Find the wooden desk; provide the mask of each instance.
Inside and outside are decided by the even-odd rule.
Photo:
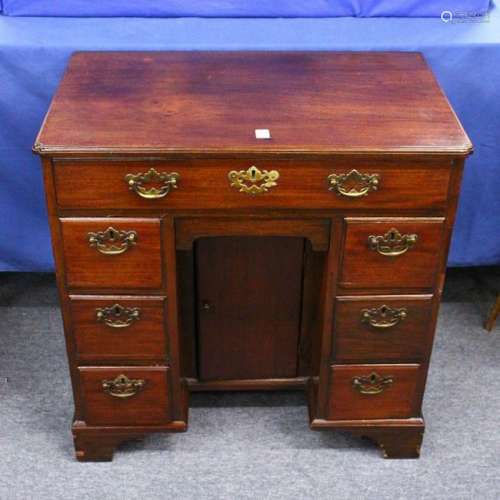
[[[302,389],[307,391],[311,429],[342,429],[374,439],[389,457],[418,457],[424,426],[421,407],[464,160],[473,147],[419,53],[277,53],[237,52],[213,53],[116,53],[74,54],[33,149],[42,157],[68,354],[75,401],[73,432],[78,460],[110,460],[118,443],[151,432],[187,430],[190,390]],[[271,139],[256,139],[255,129],[269,129]]]

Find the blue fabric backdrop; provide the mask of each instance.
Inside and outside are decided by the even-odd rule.
[[[427,17],[439,17],[443,11],[448,10],[452,13],[474,15],[483,14],[488,8],[489,0],[309,0],[305,1],[295,0],[101,0],[97,1],[83,0],[3,0],[4,10],[7,15],[27,16],[122,16],[167,17],[197,16],[202,17],[312,17],[347,16],[370,17],[376,16]]]
[[[366,19],[346,18],[324,19],[147,19],[127,18],[89,19],[0,17],[0,270],[39,271],[53,268],[39,160],[30,153],[32,144],[69,56],[74,50],[225,50],[421,50],[429,62],[475,145],[476,151],[467,164],[449,263],[453,265],[475,265],[500,263],[500,15],[494,9],[487,23],[445,23],[438,19]]]

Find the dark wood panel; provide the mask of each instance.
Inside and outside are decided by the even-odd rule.
[[[62,208],[111,208],[118,209],[129,208],[146,209],[150,208],[187,209],[267,208],[338,209],[390,208],[397,209],[442,209],[445,205],[448,189],[450,160],[396,160],[341,158],[318,160],[269,160],[254,158],[236,159],[187,159],[180,161],[132,161],[123,159],[101,160],[61,160],[55,162],[55,177],[58,204]],[[125,176],[130,173],[146,173],[151,167],[160,172],[178,172],[177,189],[172,189],[165,197],[157,199],[144,199],[129,189]],[[378,189],[358,198],[345,197],[328,190],[327,177],[331,174],[345,174],[354,169],[362,173],[379,174]],[[254,165],[262,170],[277,170],[280,175],[276,185],[263,194],[253,196],[231,187],[227,174],[233,170],[245,170]]]
[[[160,227],[160,219],[113,218],[68,218],[60,219],[62,231],[62,240],[66,270],[66,283],[69,289],[83,288],[98,289],[158,289],[162,287],[163,280]],[[95,232],[106,231],[110,226],[119,231],[137,231],[137,242],[121,255],[105,255],[89,245],[89,232]]]
[[[189,390],[193,392],[200,391],[266,391],[289,390],[301,390],[305,389],[307,382],[307,377],[290,377],[286,378],[255,379],[233,380],[222,380],[200,381],[196,379],[187,379]]]
[[[167,354],[166,309],[166,299],[162,297],[140,297],[108,296],[104,297],[88,296],[70,296],[70,307],[72,322],[72,329],[75,339],[77,350],[77,356],[80,362],[91,362],[104,361],[123,362],[151,360],[165,362]],[[134,320],[127,326],[113,327],[97,319],[97,309],[102,310],[106,308],[112,308],[117,304],[125,308],[138,310],[139,320]],[[126,323],[130,316],[123,313],[117,316],[110,315],[110,321],[114,324],[118,321]]]
[[[194,252],[192,251],[177,251],[177,258],[179,319],[179,331],[181,366],[181,373],[183,377],[198,378],[196,351],[197,353],[196,334],[196,328],[197,316],[196,305]]]
[[[366,419],[406,418],[419,415],[415,414],[417,380],[419,372],[419,365],[414,364],[406,365],[335,365],[331,367],[330,399],[328,413],[328,420]],[[383,390],[381,394],[362,394],[355,389],[353,382],[354,377],[369,377],[373,372],[382,377],[391,377],[394,381]]]
[[[341,286],[347,288],[433,288],[436,279],[441,250],[443,245],[444,229],[443,219],[405,218],[347,218],[346,223],[346,231],[340,282]],[[369,236],[384,236],[394,227],[402,236],[417,234],[417,242],[403,254],[396,256],[383,255],[369,247]]]
[[[369,360],[373,362],[390,360],[399,361],[421,359],[426,355],[428,347],[428,334],[430,326],[432,307],[432,296],[409,296],[405,297],[389,296],[381,297],[377,296],[365,297],[339,297],[336,301],[334,317],[334,348],[333,355],[336,362],[365,362]],[[377,309],[376,314],[372,315],[372,321],[384,325],[390,318],[397,320],[397,316],[392,316],[386,310],[384,319],[382,308],[386,306],[395,311],[403,309],[404,318],[393,326],[377,327],[363,320],[363,311]]]
[[[301,328],[299,348],[299,374],[303,376],[307,375],[312,376],[318,376],[320,363],[322,332],[321,295],[323,278],[325,274],[327,256],[327,252],[316,252],[312,250],[312,246],[306,242],[304,254],[303,288],[302,295]]]
[[[188,395],[186,387],[181,377],[181,356],[180,351],[181,347],[179,321],[178,289],[177,270],[177,255],[175,247],[175,233],[174,218],[170,215],[163,218],[162,225],[162,246],[164,249],[163,269],[167,269],[166,278],[167,309],[168,319],[167,330],[168,328],[169,350],[169,371],[170,375],[169,384],[171,388],[171,415],[174,420],[183,420],[187,419],[187,405]]]
[[[79,152],[84,151],[168,153],[172,151],[225,152],[270,152],[305,151],[451,153],[465,156],[471,149],[471,144],[435,80],[421,54],[400,52],[191,52],[102,52],[76,53],[72,58],[35,145],[35,150],[42,153]],[[254,129],[270,128],[272,140],[256,140]]]
[[[199,340],[199,366],[200,380],[246,379],[295,377],[297,372],[298,343],[299,339],[303,249],[305,240],[298,238],[273,238],[269,237],[253,238],[225,237],[200,239],[196,244],[198,288]]]
[[[297,218],[292,219],[268,218],[253,218],[249,217],[241,218],[198,217],[196,218],[179,218],[176,223],[176,245],[178,249],[187,250],[191,248],[195,239],[202,237],[231,236],[260,236],[300,237],[308,239],[315,251],[327,251],[329,244],[330,221],[317,218],[313,219]]]
[[[325,266],[322,278],[321,287],[319,316],[320,330],[321,335],[319,345],[319,377],[313,378],[310,387],[317,387],[317,396],[315,396],[317,404],[317,411],[315,412],[319,418],[326,418],[327,411],[327,407],[330,397],[329,390],[331,355],[331,351],[333,323],[333,307],[338,285],[338,278],[340,271],[340,265],[341,249],[343,233],[343,220],[337,217],[332,222],[330,240],[330,247],[325,260]]]
[[[160,424],[171,421],[168,394],[169,388],[167,367],[123,367],[80,367],[79,370],[84,410],[84,421],[90,425],[135,425],[133,426]],[[118,376],[122,374],[133,380],[141,379],[145,381],[144,388],[134,395],[128,398],[114,397],[104,391],[102,386],[103,380],[113,380]]]

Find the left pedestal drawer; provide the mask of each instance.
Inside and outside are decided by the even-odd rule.
[[[73,335],[75,339],[77,356],[79,363],[91,364],[101,364],[105,363],[118,364],[165,362],[168,350],[166,305],[168,300],[164,297],[98,296],[85,296],[71,295],[70,300],[71,319]]]
[[[84,422],[88,425],[156,425],[165,423],[171,420],[168,373],[168,367],[127,367],[79,367],[79,373]]]
[[[65,267],[65,279],[67,287],[71,289],[140,289],[157,290],[163,287],[161,240],[161,220],[153,218],[64,218],[60,219]]]

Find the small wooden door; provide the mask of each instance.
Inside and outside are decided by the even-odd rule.
[[[300,325],[304,243],[303,238],[275,237],[219,237],[199,239],[196,245],[198,319],[198,344],[199,380],[214,380],[284,378],[297,376],[298,348]]]

